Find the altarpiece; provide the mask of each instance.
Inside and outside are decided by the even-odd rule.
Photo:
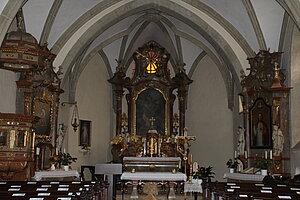
[[[181,139],[177,136],[184,136],[186,100],[188,89],[188,85],[192,83],[182,67],[179,68],[174,77],[171,77],[168,62],[170,58],[170,54],[162,47],[154,41],[150,41],[137,49],[133,56],[135,63],[134,73],[132,77],[126,77],[124,66],[118,66],[114,76],[108,81],[113,84],[116,103],[116,137],[111,141],[113,158],[113,162],[121,162],[123,157],[128,156],[133,156],[142,157],[146,156],[155,157],[184,157],[184,153],[186,149],[185,139]],[[123,114],[122,101],[126,90],[127,114]],[[179,114],[175,113],[175,119],[173,108],[176,97],[175,90],[177,90],[178,106],[178,110]]]
[[[284,86],[284,84],[286,77],[283,69],[279,68],[279,64],[281,59],[281,52],[276,52],[270,53],[269,51],[261,50],[254,58],[248,58],[250,65],[250,73],[246,76],[243,72],[241,78],[242,91],[240,95],[242,98],[244,122],[246,143],[246,154],[238,156],[245,162],[246,166],[250,167],[255,166],[256,155],[262,156],[267,159],[273,165],[270,165],[268,170],[274,173],[288,173],[290,166],[289,157],[290,153],[289,134],[289,127],[288,123],[289,117],[289,95],[291,87]]]

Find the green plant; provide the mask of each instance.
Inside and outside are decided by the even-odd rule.
[[[215,174],[212,170],[214,168],[210,166],[206,167],[208,168],[202,167],[200,167],[197,172],[194,172],[193,177],[195,179],[201,179],[205,182],[206,181],[210,181],[212,177],[213,179]]]
[[[238,165],[238,162],[236,160],[234,161],[231,159],[229,159],[226,164],[228,168],[232,168],[236,169]]]
[[[255,161],[256,159],[256,167],[262,169],[267,169],[269,165],[269,162],[266,158],[262,157],[256,156]]]
[[[69,153],[60,153],[58,156],[58,162],[62,165],[68,165],[72,163],[72,162],[76,162],[77,158],[73,158]]]

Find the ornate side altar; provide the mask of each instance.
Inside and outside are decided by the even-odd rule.
[[[289,115],[289,93],[292,88],[284,85],[286,77],[283,69],[279,65],[281,58],[281,52],[272,52],[261,50],[254,58],[248,58],[250,65],[250,73],[246,76],[243,72],[241,78],[242,91],[240,94],[242,100],[244,121],[244,129],[241,129],[239,143],[244,145],[239,145],[238,152],[240,154],[239,158],[243,161],[246,167],[252,167],[255,163],[255,158],[257,154],[264,157],[274,164],[269,170],[274,173],[286,173],[290,171],[290,153],[288,117]]]

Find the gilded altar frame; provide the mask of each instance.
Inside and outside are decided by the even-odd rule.
[[[176,134],[183,135],[183,129],[185,126],[185,115],[187,90],[187,86],[193,82],[191,81],[184,70],[178,70],[175,75],[175,77],[171,77],[168,62],[170,58],[170,54],[164,48],[154,41],[149,41],[141,47],[137,49],[133,55],[133,58],[135,62],[135,67],[133,77],[126,77],[126,70],[122,65],[118,66],[112,78],[108,80],[114,87],[116,119],[116,135],[121,134],[122,112],[122,99],[124,96],[125,89],[127,89],[126,96],[128,111],[128,133],[134,136],[140,135],[137,132],[137,107],[136,103],[140,94],[144,91],[149,89],[153,89],[161,93],[166,103],[165,106],[164,131],[164,135],[173,135],[173,112],[173,108],[176,97],[173,93],[176,88],[177,90],[178,105],[179,123],[179,132]]]
[[[149,89],[153,89],[156,90],[161,93],[166,103],[165,104],[165,108],[164,119],[165,117],[164,126],[164,134],[167,135],[168,135],[169,131],[168,123],[169,123],[168,115],[169,111],[169,100],[168,93],[162,89],[158,87],[153,87],[147,86],[145,87],[140,89],[135,92],[134,92],[133,96],[132,100],[133,99],[133,134],[136,135],[137,135],[137,116],[136,111],[137,113],[136,106],[136,102],[140,94],[144,91]]]
[[[58,111],[59,99],[59,95],[62,91],[59,88],[55,87],[51,84],[44,86],[40,86],[36,88],[32,100],[32,115],[39,117],[39,121],[34,124],[37,142],[48,143],[46,142],[51,142],[52,146],[55,146],[56,134],[57,123]]]

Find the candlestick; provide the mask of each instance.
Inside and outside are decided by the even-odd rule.
[[[265,153],[265,159],[267,159],[268,152],[266,150]]]
[[[192,156],[192,152],[190,155],[190,172],[189,179],[189,183],[192,183],[193,173],[193,163],[192,158],[193,160]]]
[[[36,155],[39,155],[40,153],[40,148],[38,146],[36,149]]]

